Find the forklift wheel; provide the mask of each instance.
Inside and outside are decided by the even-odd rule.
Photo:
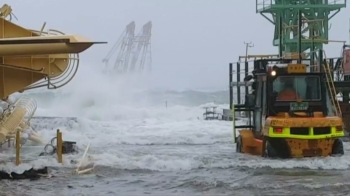
[[[277,158],[279,157],[277,152],[275,148],[273,147],[269,141],[266,141],[265,148],[265,157],[268,158]]]
[[[239,153],[243,153],[242,148],[243,150],[243,145],[241,136],[238,136],[236,139],[236,152]]]
[[[343,143],[341,139],[336,139],[334,142],[332,150],[332,155],[337,155],[339,156],[344,155],[344,150]]]

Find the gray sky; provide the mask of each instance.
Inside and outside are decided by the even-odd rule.
[[[249,50],[251,54],[266,54],[277,53],[277,48],[272,47],[273,25],[261,16],[255,13],[255,1],[251,0],[112,0],[102,0],[98,1],[90,0],[83,1],[63,0],[34,0],[30,1],[12,0],[6,3],[11,4],[14,13],[20,20],[14,22],[28,28],[40,29],[44,21],[48,23],[46,27],[63,31],[68,34],[80,34],[95,41],[109,41],[107,45],[94,46],[81,55],[82,61],[81,75],[87,67],[98,67],[103,68],[102,60],[106,54],[117,40],[127,24],[132,21],[136,22],[137,33],[147,21],[152,21],[153,25],[152,34],[153,72],[154,79],[163,86],[176,89],[193,88],[216,88],[225,89],[228,85],[228,63],[237,61],[238,55],[244,55],[245,51],[244,41],[252,41],[255,46]],[[348,31],[350,10],[346,8],[331,20],[332,26],[329,39],[348,40],[349,35]],[[341,44],[331,44],[326,47],[328,56],[339,56]]]

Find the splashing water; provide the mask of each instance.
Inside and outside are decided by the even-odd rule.
[[[189,90],[176,91],[159,88],[158,82],[150,75],[133,75],[126,77],[119,76],[115,78],[101,74],[92,68],[85,70],[84,74],[92,77],[78,77],[69,86],[53,91],[39,90],[25,93],[37,100],[38,104],[37,116],[77,117],[77,121],[69,118],[41,119],[34,120],[35,128],[47,142],[55,135],[55,131],[58,127],[63,133],[64,140],[76,141],[81,148],[90,143],[91,149],[90,154],[94,157],[96,166],[122,172],[118,175],[123,175],[128,183],[119,186],[121,192],[131,190],[134,185],[142,188],[135,192],[142,193],[149,187],[157,187],[167,195],[173,186],[188,193],[199,192],[218,193],[222,190],[230,192],[235,190],[245,194],[247,188],[265,190],[267,186],[263,179],[269,179],[270,185],[277,190],[289,189],[285,187],[298,187],[302,180],[298,177],[290,177],[292,172],[288,173],[289,170],[295,171],[300,170],[299,176],[305,174],[305,169],[312,171],[321,169],[327,171],[348,170],[350,163],[349,155],[338,157],[314,158],[294,160],[271,160],[235,153],[235,148],[232,142],[232,122],[222,121],[204,121],[202,115],[204,111],[203,106],[210,102],[215,102],[221,108],[227,108],[228,91],[208,92]],[[17,169],[28,169],[25,167],[45,165],[57,167],[73,167],[68,160],[78,158],[73,155],[66,155],[64,166],[57,164],[54,158],[39,159],[35,158]],[[322,186],[323,181],[313,175],[308,182],[308,190],[312,187]],[[157,185],[139,175],[148,175],[147,171],[161,180]],[[273,176],[290,181],[282,186]],[[36,154],[28,152],[24,157],[28,158]],[[3,167],[14,169],[14,165],[8,164]],[[345,144],[346,153],[350,151],[350,146]],[[288,171],[282,174],[278,171]]]

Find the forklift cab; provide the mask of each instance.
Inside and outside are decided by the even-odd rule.
[[[288,76],[279,76],[273,80],[273,95],[276,96],[276,100],[281,101],[287,102],[288,101],[295,102],[299,100],[317,101],[321,99],[320,94],[320,89],[318,88],[320,83],[320,78],[317,76],[302,76],[298,75],[294,76]],[[311,88],[314,87],[316,88]]]
[[[256,132],[256,137],[260,133],[268,117],[279,117],[283,118],[298,117],[319,117],[334,116],[333,106],[328,92],[324,78],[324,73],[308,73],[304,70],[306,65],[296,65],[290,64],[289,67],[279,68],[276,66],[266,71],[262,71],[254,73],[253,90],[254,90],[252,94],[246,95],[246,99],[245,107],[250,108],[252,118],[251,127],[250,128]],[[301,70],[298,71],[298,66]],[[295,71],[290,71],[291,69]]]
[[[287,113],[291,118],[296,116],[295,112],[300,112],[305,113],[304,116],[307,117],[312,117],[316,114],[323,116],[335,116],[334,111],[328,108],[333,108],[330,101],[328,92],[326,88],[325,83],[323,79],[323,74],[319,73],[306,73],[302,74],[295,74],[281,75],[274,77],[269,77],[270,80],[269,85],[271,89],[266,92],[271,95],[269,99],[270,101],[268,115],[271,116],[275,116],[281,113]]]

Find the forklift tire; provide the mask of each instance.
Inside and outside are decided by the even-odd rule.
[[[241,136],[238,136],[236,139],[236,152],[239,153],[243,153],[243,145]]]
[[[344,155],[344,150],[343,143],[341,139],[336,139],[334,142],[332,149],[332,156],[339,156]]]
[[[266,141],[265,148],[265,157],[268,158],[279,158],[279,156],[277,150],[273,147],[269,141]]]

